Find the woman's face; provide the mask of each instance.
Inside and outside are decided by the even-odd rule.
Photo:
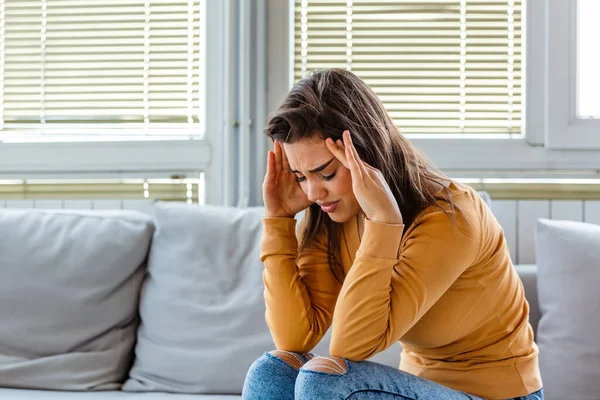
[[[352,189],[351,173],[328,149],[324,140],[319,139],[313,140],[305,139],[293,144],[284,144],[284,149],[288,159],[291,171],[295,174],[300,185],[309,200],[320,205],[322,210],[328,213],[332,220],[339,223],[345,223],[358,214],[361,210]]]

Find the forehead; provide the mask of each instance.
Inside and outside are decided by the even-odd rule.
[[[316,168],[329,161],[334,157],[327,147],[324,140],[302,140],[292,144],[284,144],[284,149],[288,159],[291,169],[307,173],[311,169]]]

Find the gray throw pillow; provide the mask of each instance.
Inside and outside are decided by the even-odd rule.
[[[536,235],[536,255],[538,267],[538,276],[537,283],[539,303],[542,315],[539,323],[537,340],[540,350],[540,368],[544,385],[545,397],[549,400],[569,399],[586,400],[597,400],[600,395],[600,314],[598,310],[600,303],[600,226],[581,222],[538,219]]]
[[[131,362],[137,326],[137,301],[145,269],[145,262],[153,230],[153,223],[149,216],[136,212],[86,211],[14,210],[7,209],[0,212],[0,387],[67,390],[101,390],[118,389],[126,378]]]
[[[184,203],[158,203],[153,207],[156,228],[149,260],[149,275],[143,287],[140,307],[141,321],[135,353],[136,357],[129,379],[122,388],[126,391],[160,391],[186,393],[203,393],[240,394],[249,366],[265,352],[273,349],[274,345],[265,321],[264,287],[262,279],[263,266],[259,258],[259,248],[262,229],[263,208],[241,209],[226,207],[188,205]]]

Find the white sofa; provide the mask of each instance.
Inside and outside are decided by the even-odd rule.
[[[262,265],[258,258],[262,209],[254,208],[244,210],[173,203],[155,203],[152,217],[136,212],[115,211],[35,210],[0,210],[0,399],[121,400],[186,399],[225,400],[239,398],[245,372],[254,359],[274,347],[264,320]],[[531,324],[536,329],[541,315],[537,297],[537,266],[521,265],[516,267],[522,279],[530,307]],[[372,359],[393,366],[398,366],[400,347],[396,345]],[[327,354],[327,335],[314,351],[318,354]]]

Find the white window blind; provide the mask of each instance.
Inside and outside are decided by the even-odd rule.
[[[169,179],[161,178],[140,179],[136,178],[126,179],[87,179],[83,180],[69,179],[0,180],[0,209],[4,200],[13,201],[28,200],[41,202],[50,201],[83,200],[138,200],[145,199],[165,201],[184,201],[190,204],[195,203],[204,204],[205,195],[204,172],[197,174],[191,173],[199,178],[191,178],[177,177]],[[117,205],[112,205],[111,208],[122,208]]]
[[[295,82],[312,69],[336,67],[351,70],[373,88],[400,129],[406,134],[472,134],[521,135],[522,93],[521,77],[522,65],[522,33],[521,0],[432,0],[428,1],[308,0],[295,0],[295,24],[294,76]]]
[[[0,0],[0,137],[38,140],[42,138],[75,137],[83,140],[87,137],[105,138],[199,136],[203,134],[200,123],[203,119],[203,63],[200,28],[204,0]]]

